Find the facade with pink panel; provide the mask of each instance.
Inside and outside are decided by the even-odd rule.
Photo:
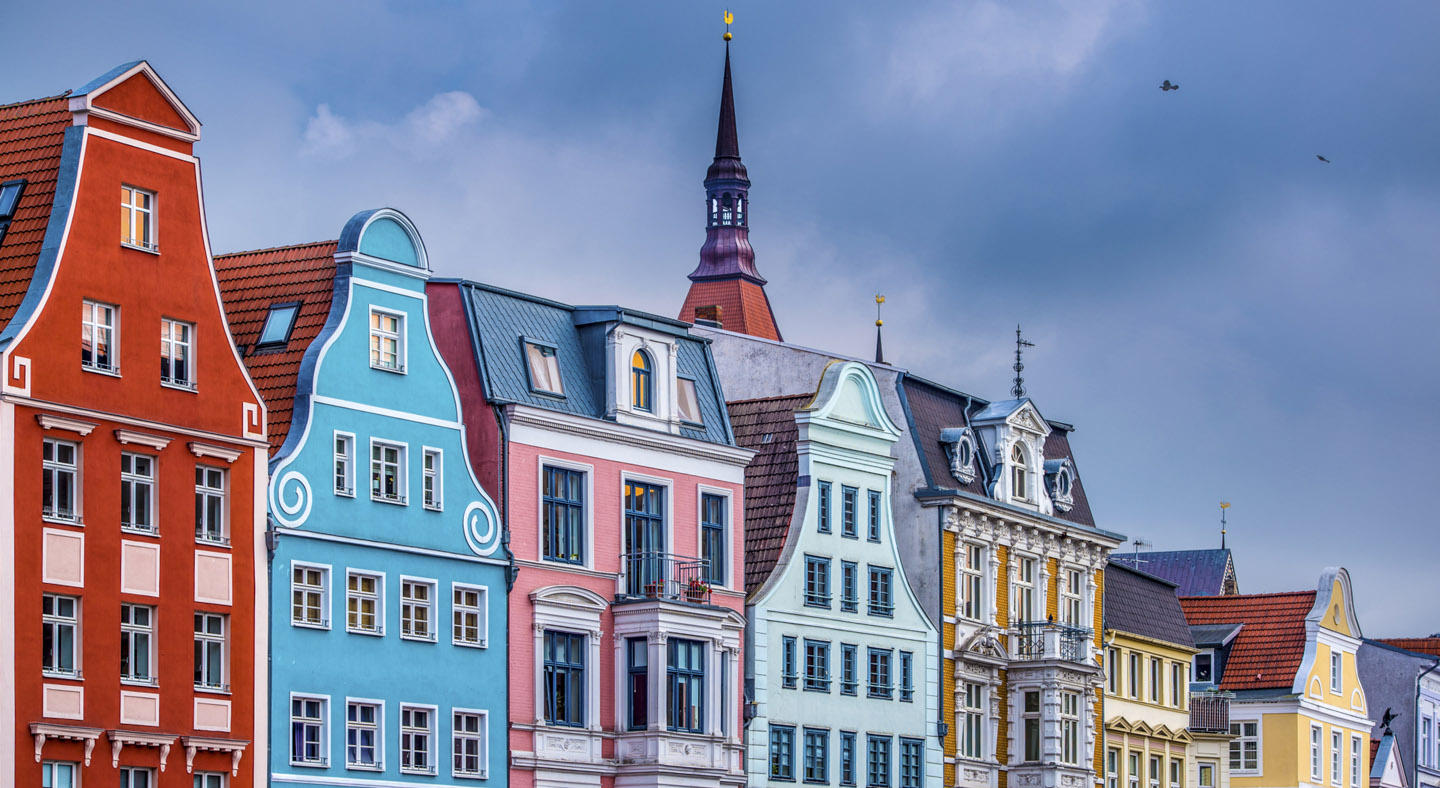
[[[709,347],[682,322],[615,307],[574,307],[474,283],[432,281],[427,293],[438,342],[461,387],[472,462],[502,507],[516,570],[509,596],[510,770],[514,788],[743,785],[744,469],[753,454],[736,446]]]

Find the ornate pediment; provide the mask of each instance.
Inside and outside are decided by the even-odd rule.
[[[1013,428],[1042,436],[1048,435],[1052,430],[1032,404],[1027,399],[1006,419],[1006,423]]]

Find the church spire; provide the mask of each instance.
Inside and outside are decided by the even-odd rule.
[[[714,159],[707,170],[704,186],[706,193],[706,240],[700,252],[700,264],[688,276],[692,283],[680,315],[681,320],[695,321],[697,308],[727,329],[778,340],[780,335],[763,288],[766,281],[755,266],[754,253],[748,237],[749,225],[748,173],[740,157],[729,46],[730,35],[727,28],[724,72]],[[726,12],[727,27],[732,17]]]

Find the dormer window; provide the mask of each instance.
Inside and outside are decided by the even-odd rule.
[[[681,421],[691,424],[702,425],[703,421],[699,405],[696,382],[687,378],[678,378],[677,383],[679,414]]]
[[[969,428],[949,428],[942,431],[941,438],[950,461],[950,471],[952,476],[964,484],[968,484],[976,478],[977,474],[975,464],[976,454],[974,437]]]
[[[1066,512],[1073,508],[1074,502],[1073,492],[1074,478],[1073,467],[1068,459],[1045,460],[1045,469],[1046,479],[1052,501],[1056,509],[1061,512]]]
[[[130,186],[122,186],[121,244],[123,245],[148,251],[157,251],[155,220],[155,193]]]
[[[532,391],[564,397],[564,388],[558,361],[557,348],[553,345],[528,339],[523,341],[526,362]]]
[[[649,355],[643,350],[636,350],[632,357],[632,371],[631,388],[632,408],[648,412],[653,411],[653,364]]]
[[[1022,445],[1018,442],[1012,447],[1011,458],[1011,464],[1012,496],[1017,499],[1028,500],[1028,462],[1027,453]]]

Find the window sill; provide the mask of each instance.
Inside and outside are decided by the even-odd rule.
[[[484,649],[488,647],[487,641],[480,641],[475,643],[463,641],[452,641],[452,645],[459,647],[478,649]]]
[[[203,693],[229,696],[232,694],[229,685],[194,685],[194,691],[198,693]]]
[[[321,769],[328,768],[328,761],[321,759],[311,760],[301,761],[291,760],[289,765],[308,768],[319,768]]]
[[[147,528],[121,525],[120,530],[124,534],[136,535],[159,538],[158,528]]]
[[[42,522],[82,527],[84,524],[83,518],[78,516],[73,518],[67,518],[60,516],[42,514]]]
[[[158,678],[154,677],[150,678],[131,678],[121,677],[120,682],[122,685],[154,688],[158,687]]]
[[[443,504],[424,504],[423,506],[424,510],[428,511],[437,512],[443,512]]]
[[[404,365],[394,367],[379,365],[373,363],[369,366],[372,370],[381,371],[389,373],[403,375],[407,374]],[[402,772],[405,773],[412,773],[419,774],[423,772]]]
[[[121,240],[120,247],[159,256],[158,244],[154,244],[146,245],[129,242]]]
[[[82,370],[88,372],[121,379],[122,375],[118,367],[108,368],[82,362]]]
[[[384,637],[384,633],[383,629],[377,630],[368,630],[351,628],[347,627],[346,632],[349,634],[353,634],[374,637]]]
[[[408,505],[404,496],[391,497],[371,495],[371,500],[374,502],[400,506],[406,506]]]
[[[193,382],[168,381],[162,378],[161,385],[164,388],[181,391],[189,393],[198,393],[198,386]]]
[[[310,629],[324,631],[331,630],[330,621],[324,621],[317,623],[299,621],[291,620],[292,627]]]
[[[79,670],[68,672],[46,671],[42,670],[42,677],[49,679],[58,679],[70,681],[83,681],[83,672]]]
[[[352,763],[346,762],[346,770],[376,772],[383,772],[384,768],[383,764],[372,764]]]
[[[423,776],[435,776],[437,773],[436,769],[432,768],[428,769],[404,768],[399,769],[401,774],[405,774]]]
[[[431,643],[433,644],[438,642],[437,638],[433,636],[428,637],[412,635],[407,635],[401,634],[400,640],[424,643]]]
[[[338,488],[334,490],[334,494],[341,497],[354,498],[356,497],[355,492],[353,488],[344,488],[342,489]]]
[[[218,538],[213,538],[197,536],[195,540],[197,544],[215,547],[222,547],[227,549],[231,547],[230,539],[222,537]]]
[[[459,779],[481,780],[488,779],[488,774],[485,772],[463,772],[456,771],[452,772],[452,777]]]

